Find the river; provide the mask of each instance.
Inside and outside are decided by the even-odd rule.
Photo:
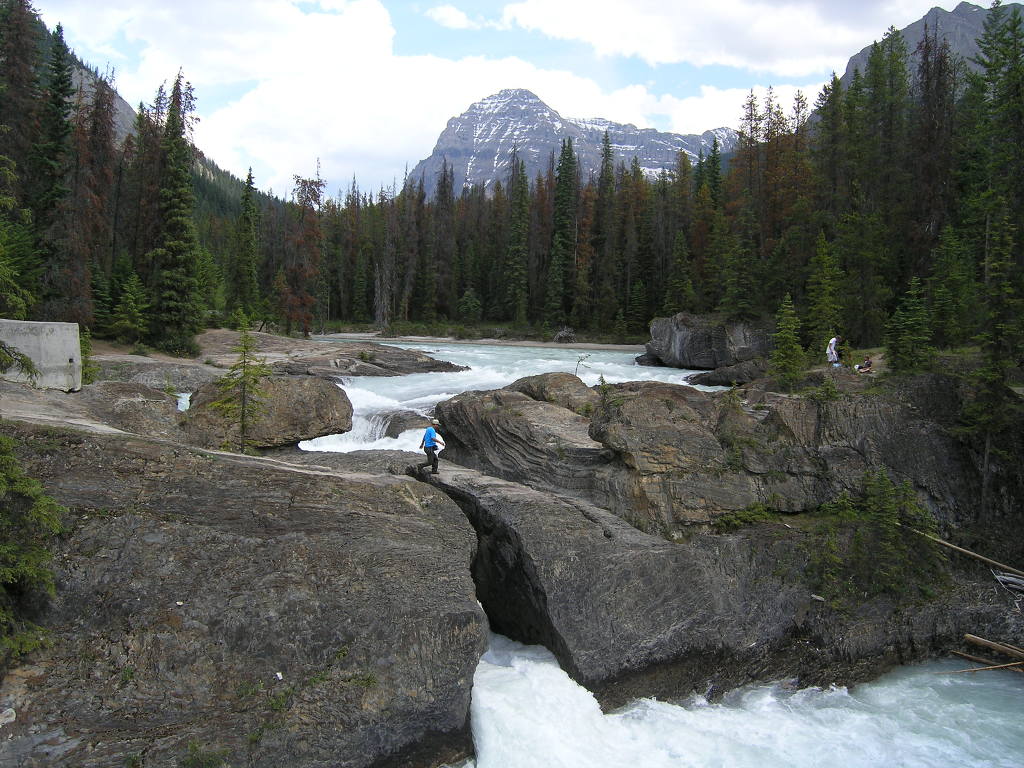
[[[569,678],[548,650],[492,634],[490,646],[475,672],[471,715],[476,759],[463,764],[464,768],[790,768],[833,766],[845,768],[947,768],[1024,768],[1024,676],[1008,671],[950,674],[970,663],[946,660],[904,667],[855,688],[793,689],[784,682],[740,688],[714,704],[681,691],[680,701],[638,700],[615,712],[603,714],[592,694]],[[465,372],[420,374],[392,378],[360,377],[346,379],[343,386],[354,406],[353,431],[302,443],[304,450],[349,451],[368,449],[417,450],[422,430],[412,430],[394,438],[382,437],[389,413],[406,408],[426,414],[438,402],[466,390],[499,388],[518,378],[550,371],[574,371],[588,384],[644,379],[682,383],[687,371],[634,366],[632,353],[625,352],[433,343],[395,345],[419,349],[439,358],[471,367]]]

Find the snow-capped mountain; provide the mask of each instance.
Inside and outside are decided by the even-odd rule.
[[[450,120],[439,137],[431,156],[417,163],[410,176],[415,179],[423,178],[428,195],[432,196],[444,159],[453,170],[456,194],[467,185],[481,185],[490,191],[496,181],[507,182],[513,147],[523,159],[529,179],[547,171],[552,152],[557,160],[563,138],[571,138],[579,159],[582,179],[599,172],[603,136],[607,130],[616,162],[629,165],[635,156],[646,173],[653,175],[676,166],[678,151],[685,151],[694,162],[701,151],[706,155],[717,137],[722,154],[733,151],[739,136],[731,128],[720,128],[697,135],[683,135],[639,128],[602,119],[576,119],[563,117],[527,89],[507,89],[473,104],[461,115]]]

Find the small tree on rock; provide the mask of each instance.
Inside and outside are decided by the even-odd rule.
[[[261,386],[261,381],[272,373],[264,359],[256,356],[256,344],[245,323],[240,329],[239,342],[235,350],[239,355],[238,359],[217,383],[220,396],[210,405],[228,421],[229,428],[238,427],[238,452],[244,453],[251,448],[251,431],[263,412],[265,393]]]
[[[800,343],[800,323],[789,294],[787,292],[776,316],[776,331],[773,335],[773,348],[769,361],[769,375],[778,379],[790,392],[803,374],[805,367],[805,358]]]
[[[931,326],[930,317],[924,300],[922,284],[917,276],[910,280],[909,288],[886,326],[887,361],[893,370],[907,373],[919,371],[925,368],[934,355],[935,350],[931,345]]]

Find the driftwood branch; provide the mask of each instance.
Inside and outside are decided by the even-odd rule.
[[[1011,668],[1018,668],[1022,665],[1024,665],[1024,661],[1017,661],[1004,664],[995,665],[959,670],[955,670],[943,672],[940,674],[958,674],[962,673]]]
[[[1012,658],[1024,660],[1024,651],[1013,646],[988,640],[971,634],[965,634],[965,640],[969,643],[996,651]]]
[[[996,666],[998,663],[990,659],[954,650],[952,653],[962,658],[989,666]],[[1024,668],[1020,667],[1009,667],[1008,669],[1019,674],[1024,674]]]
[[[908,529],[930,540],[958,552],[979,560],[1006,572],[1022,577],[1024,577],[1024,571],[1009,566],[948,542],[938,537],[920,531],[913,528]]]

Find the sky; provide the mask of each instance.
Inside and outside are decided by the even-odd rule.
[[[196,145],[217,164],[242,178],[251,166],[257,187],[288,197],[296,177],[322,176],[332,197],[342,194],[355,181],[364,193],[401,185],[403,174],[431,152],[446,123],[474,103],[505,88],[527,88],[564,117],[605,119],[684,134],[738,124],[744,100],[751,89],[761,98],[768,86],[787,108],[798,89],[812,102],[833,71],[842,74],[849,58],[893,26],[903,29],[936,5],[935,0],[720,0],[714,2],[683,0],[450,0],[169,0],[36,0],[34,5],[50,28],[61,22],[68,44],[87,64],[113,72],[117,90],[131,104],[150,103],[160,83],[171,83],[180,68],[194,87],[197,103]],[[956,2],[942,1],[938,6],[951,11]]]

